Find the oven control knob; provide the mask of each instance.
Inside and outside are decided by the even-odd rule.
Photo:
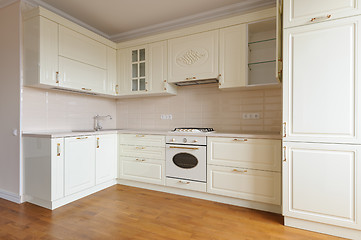
[[[183,138],[183,142],[186,143],[187,143],[187,139],[185,138]]]

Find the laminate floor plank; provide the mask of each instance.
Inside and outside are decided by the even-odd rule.
[[[53,211],[28,203],[19,205],[0,198],[0,239],[12,240],[25,239],[40,239],[44,240],[61,239],[80,239],[149,240],[273,240],[325,240],[342,239],[335,237],[283,226],[283,219],[281,215],[203,200],[165,193],[120,185],[117,185],[59,208]]]

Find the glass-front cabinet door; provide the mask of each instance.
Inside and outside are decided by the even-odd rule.
[[[148,66],[147,65],[147,56],[146,47],[142,48],[132,49],[131,54],[131,90],[132,92],[143,91],[147,91],[147,76],[146,72]]]

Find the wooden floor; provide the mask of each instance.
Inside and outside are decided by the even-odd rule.
[[[314,240],[325,239],[329,240],[338,238],[283,226],[282,221],[282,216],[275,214],[228,205],[202,200],[119,185],[117,185],[52,211],[27,203],[19,205],[5,200],[0,199],[0,239],[102,239],[181,240],[193,239],[216,240],[230,240],[255,239],[259,240],[274,239],[300,239]]]

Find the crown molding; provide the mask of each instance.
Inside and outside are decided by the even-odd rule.
[[[0,0],[0,9],[8,6],[18,1],[19,0]]]
[[[110,40],[118,43],[124,41],[164,32],[202,23],[209,21],[218,19],[224,17],[246,12],[258,8],[275,6],[275,0],[249,0],[244,2],[234,4],[219,8],[209,11],[197,14],[192,15],[174,20],[137,29],[117,34],[111,35]]]
[[[108,39],[110,39],[110,36],[107,34],[93,27],[74,17],[46,3],[41,0],[21,0],[24,2],[30,4],[30,5],[35,7],[40,6],[61,16],[85,28],[102,36]]]

